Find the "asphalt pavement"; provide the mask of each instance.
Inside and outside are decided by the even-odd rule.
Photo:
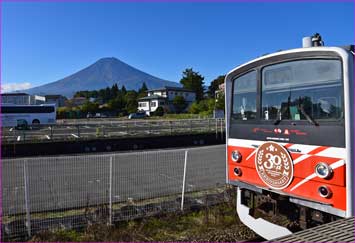
[[[162,150],[145,152],[118,153],[85,155],[11,159],[2,160],[2,210],[4,216],[25,213],[27,208],[30,212],[40,212],[78,208],[105,203],[111,199],[113,203],[118,202],[135,201],[182,193],[185,154],[187,150],[185,192],[197,191],[216,187],[225,183],[225,145],[217,145],[194,148]]]
[[[127,136],[145,136],[154,135],[173,134],[193,132],[207,132],[223,130],[223,121],[219,119],[196,119],[182,120],[142,120],[124,121],[86,120],[75,123],[71,123],[52,125],[53,126],[44,125],[28,130],[17,130],[12,127],[6,127],[2,128],[2,143],[8,143],[42,141],[50,140],[59,141],[86,139],[94,139],[100,137],[104,137],[109,138]]]

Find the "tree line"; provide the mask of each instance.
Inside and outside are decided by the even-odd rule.
[[[123,85],[120,89],[117,84],[98,90],[79,91],[74,94],[74,98],[82,97],[86,98],[85,103],[77,107],[72,100],[68,100],[66,106],[58,108],[58,118],[73,118],[84,117],[88,114],[101,113],[106,113],[112,116],[124,116],[130,113],[136,112],[138,108],[138,99],[147,96],[148,87],[144,82],[138,91],[132,90],[127,90]],[[204,85],[204,77],[200,74],[191,68],[188,68],[183,71],[181,80],[180,81],[184,88],[194,91],[196,95],[196,101],[189,107],[188,112],[194,114],[211,115],[215,109],[219,109],[224,110],[224,96],[221,91],[216,98],[215,93],[219,88],[219,85],[224,82],[224,75],[222,75],[213,80],[206,89]],[[176,114],[182,112],[186,107],[186,102],[183,96],[176,96],[173,102]],[[162,109],[159,109],[161,114]]]

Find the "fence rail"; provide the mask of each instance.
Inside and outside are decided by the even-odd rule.
[[[178,203],[183,210],[185,193],[189,193],[214,188],[225,183],[225,146],[220,145],[187,149],[154,151],[144,152],[96,155],[63,156],[34,158],[6,159],[2,161],[2,188],[3,236],[10,237],[26,234],[30,236],[34,230],[46,229],[56,225],[64,225],[69,216],[71,225],[80,225],[84,223],[83,217],[93,208],[101,207],[101,216],[110,223],[123,217],[129,218],[137,213],[137,208],[131,206],[145,200],[154,200],[173,195],[179,198]],[[173,204],[164,208],[176,208],[176,199]],[[154,210],[158,206],[150,204],[149,210]],[[119,214],[115,213],[117,208],[121,210]]]
[[[165,135],[208,132],[214,132],[219,133],[224,131],[224,119],[182,119],[180,120],[142,120],[128,121],[106,120],[95,121],[85,120],[54,125],[42,125],[34,127],[31,127],[27,130],[18,130],[14,127],[6,127],[2,128],[2,143],[22,143],[40,141],[59,141],[104,138],[111,138],[133,136],[144,136]]]

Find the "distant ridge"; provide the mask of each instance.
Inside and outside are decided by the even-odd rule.
[[[22,91],[31,94],[43,95],[56,94],[60,94],[70,98],[74,95],[75,92],[85,90],[95,90],[102,89],[117,83],[119,87],[125,86],[127,90],[138,90],[142,85],[144,81],[149,89],[158,88],[164,86],[182,87],[179,83],[161,79],[139,70],[113,57],[99,59],[99,60],[93,64],[71,75],[57,81]]]

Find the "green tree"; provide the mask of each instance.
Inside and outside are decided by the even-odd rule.
[[[173,103],[176,113],[181,113],[186,107],[186,101],[183,96],[175,96],[174,100],[173,98]]]
[[[196,94],[196,100],[199,101],[203,99],[204,93],[204,86],[203,88],[204,82],[203,83],[204,77],[202,76],[197,72],[193,71],[193,69],[192,68],[188,68],[183,71],[183,76],[180,82],[183,86],[184,88],[189,89],[195,92]]]
[[[215,100],[211,98],[209,99],[205,99],[198,102],[199,101],[194,102],[190,107],[189,109],[189,113],[196,114],[210,115],[214,113],[213,112],[215,105]]]
[[[57,114],[57,118],[60,119],[64,119],[68,118],[68,116],[69,112],[73,109],[70,107],[58,107],[56,111]]]
[[[143,82],[142,86],[138,91],[138,98],[142,98],[146,96],[147,94],[148,89],[145,82]]]
[[[80,108],[80,110],[84,113],[96,113],[99,109],[99,105],[96,103],[90,102],[88,101],[84,103]]]
[[[208,86],[208,91],[209,97],[213,98],[214,96],[215,98],[215,91],[219,90],[219,85],[223,83],[224,83],[225,75],[221,75],[219,76],[211,82],[209,88]]]
[[[120,93],[113,99],[109,100],[108,105],[109,110],[111,110],[120,111],[124,109],[126,104],[124,96]]]
[[[154,112],[153,115],[156,116],[163,116],[164,114],[164,108],[160,106],[158,107],[157,108]]]
[[[199,105],[197,101],[193,102],[189,108],[188,112],[194,114],[199,114],[200,110],[200,109]]]
[[[118,96],[119,92],[119,89],[117,84],[114,84],[111,89],[112,97],[110,97],[114,99]]]
[[[225,110],[225,97],[224,93],[220,93],[217,97],[216,102],[216,109],[223,110]]]
[[[145,82],[143,82],[142,86],[139,90],[138,92],[140,93],[145,92],[148,90],[147,86]]]
[[[110,100],[111,98],[111,90],[108,86],[104,91],[104,97],[103,98],[104,102],[106,102]]]
[[[127,91],[124,85],[123,85],[121,89],[122,94],[125,95],[126,95]]]
[[[127,91],[126,96],[125,94],[126,106],[125,108],[128,113],[132,113],[136,112],[138,107],[137,100],[137,92],[135,91]]]

